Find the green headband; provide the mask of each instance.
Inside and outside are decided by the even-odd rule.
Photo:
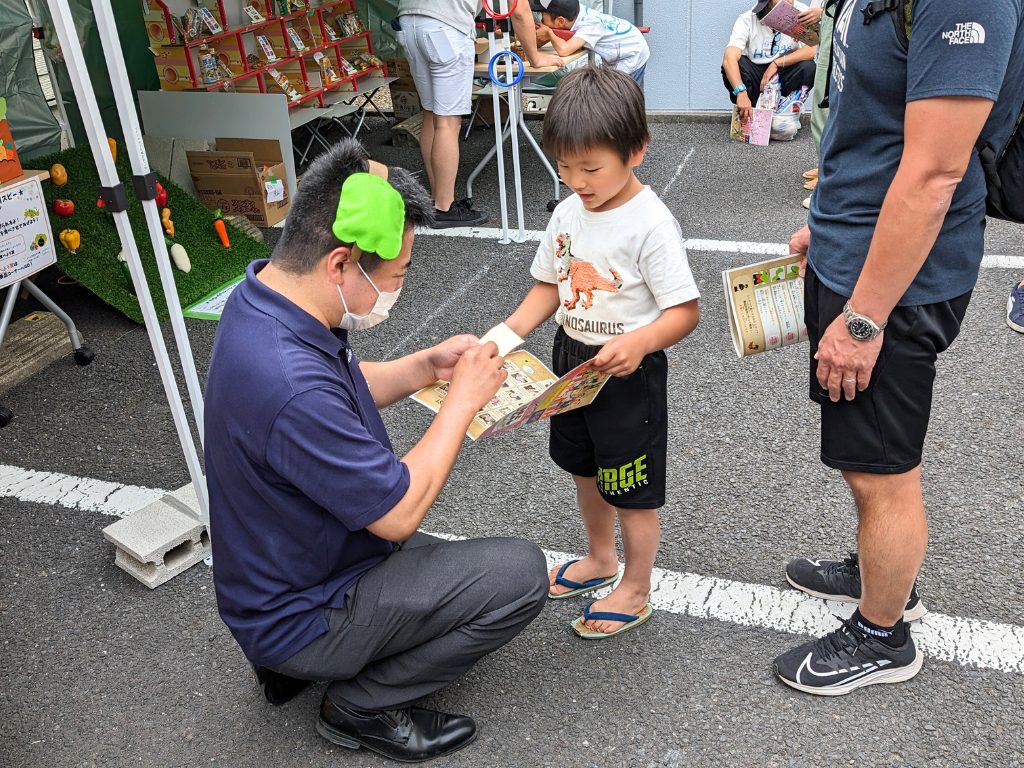
[[[349,176],[343,184],[332,232],[342,242],[355,244],[364,251],[377,254],[381,259],[394,260],[400,253],[405,226],[405,204],[400,194],[384,177],[371,173],[356,173]]]

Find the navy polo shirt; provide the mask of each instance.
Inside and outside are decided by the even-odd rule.
[[[329,629],[324,610],[343,606],[346,591],[369,569],[386,559],[395,545],[364,530],[400,502],[409,487],[408,468],[396,457],[363,375],[342,330],[331,330],[255,277],[267,261],[253,262],[224,308],[213,349],[205,399],[206,457],[214,564],[213,574],[220,614],[250,661],[269,667],[285,661]]]
[[[849,298],[859,278],[874,234],[879,212],[903,156],[906,103],[916,100],[948,96],[979,97],[997,102],[981,135],[999,149],[1005,145],[1024,97],[1024,0],[914,0],[909,48],[904,51],[889,11],[865,25],[863,12],[868,0],[848,0],[837,13],[834,26],[829,118],[822,137],[819,182],[811,201],[809,224],[812,236],[808,258],[820,280],[833,291]],[[973,152],[964,176],[957,187],[933,247],[899,304],[904,306],[937,303],[959,296],[974,288],[983,255],[986,185],[978,154]]]

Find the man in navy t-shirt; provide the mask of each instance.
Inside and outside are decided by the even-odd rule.
[[[923,659],[904,623],[925,613],[914,584],[927,547],[927,525],[921,490],[921,455],[928,424],[937,357],[958,335],[983,256],[986,186],[975,144],[980,136],[998,150],[1005,145],[1024,98],[1024,0],[913,0],[908,41],[898,2],[841,0],[835,14],[829,120],[822,139],[819,183],[811,205],[809,226],[793,235],[790,251],[807,255],[804,310],[811,343],[811,397],[821,405],[821,460],[842,471],[857,504],[859,553],[845,560],[795,559],[786,566],[787,578],[795,587],[818,597],[860,602],[854,616],[831,634],[783,654],[775,660],[775,671],[786,684],[811,693],[838,696],[865,685],[905,681],[918,673]]]
[[[449,477],[473,415],[492,398],[506,375],[495,345],[465,334],[396,361],[363,363],[354,354],[347,335],[385,320],[401,288],[411,257],[414,225],[427,221],[432,202],[408,172],[368,163],[361,145],[349,139],[325,153],[307,170],[272,260],[253,263],[225,306],[214,346],[206,395],[206,462],[210,493],[215,585],[220,613],[257,673],[271,703],[287,702],[311,680],[333,680],[324,696],[316,728],[328,740],[351,749],[365,746],[397,760],[418,761],[453,752],[476,736],[472,719],[413,707],[413,702],[455,680],[480,658],[508,642],[537,615],[546,598],[548,583],[544,554],[534,545],[514,538],[445,542],[414,533]],[[439,379],[451,380],[448,397],[422,439],[401,460],[395,455],[378,410]]]

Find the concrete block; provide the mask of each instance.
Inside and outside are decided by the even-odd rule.
[[[210,541],[208,532],[198,519],[198,502],[193,486],[189,484],[134,513],[114,523],[103,530],[104,537],[116,546],[115,564],[150,588],[155,588],[207,557],[210,553]]]

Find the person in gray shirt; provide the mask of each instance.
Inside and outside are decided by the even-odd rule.
[[[455,200],[455,186],[460,156],[459,139],[462,116],[471,113],[472,88],[475,60],[475,19],[482,9],[481,0],[400,0],[398,8],[398,41],[406,52],[423,111],[423,124],[420,139],[420,147],[436,210],[432,226],[438,228],[481,225],[488,220],[487,213],[472,208],[468,199]],[[562,60],[558,56],[538,52],[534,20],[528,0],[507,0],[508,4],[515,3],[511,18],[513,28],[529,63],[534,66],[561,66]],[[498,0],[488,3],[498,12]]]

